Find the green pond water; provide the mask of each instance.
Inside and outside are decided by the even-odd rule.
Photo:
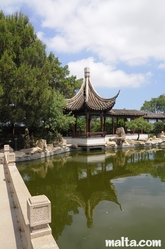
[[[96,152],[76,152],[36,161],[31,162],[17,163],[17,167],[25,182],[31,194],[36,195],[44,194],[50,199],[52,207],[52,219],[51,226],[53,235],[60,249],[106,249],[105,240],[118,240],[122,237],[128,237],[129,240],[161,240],[161,248],[165,249],[165,149],[151,149],[149,150],[127,150]],[[129,248],[124,246],[119,248]]]

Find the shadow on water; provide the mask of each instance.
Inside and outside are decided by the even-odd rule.
[[[112,239],[116,239],[120,236],[131,236],[137,239],[143,239],[144,237],[152,239],[154,235],[159,240],[163,235],[162,231],[165,227],[161,217],[164,217],[165,205],[162,200],[165,196],[165,150],[161,149],[148,150],[124,150],[100,152],[76,152],[36,161],[16,164],[28,188],[32,195],[44,194],[51,200],[52,206],[52,220],[51,225],[53,234],[59,245],[60,249],[68,247],[73,249],[82,248],[100,249],[105,248],[104,241],[113,235]],[[151,217],[146,218],[149,213],[152,217],[155,212],[159,213],[152,224]],[[150,230],[157,224],[160,230],[157,234]],[[145,228],[150,231],[144,236]]]

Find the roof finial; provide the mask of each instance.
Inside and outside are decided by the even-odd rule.
[[[84,72],[85,78],[90,78],[90,68],[86,67],[85,69],[84,67]]]

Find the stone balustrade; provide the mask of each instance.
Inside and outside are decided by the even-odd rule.
[[[40,249],[44,248],[59,249],[52,235],[52,232],[49,224],[51,221],[51,203],[48,198],[44,195],[35,196],[31,196],[31,195],[26,186],[16,166],[15,161],[15,153],[10,153],[8,145],[4,145],[4,158],[5,172],[7,176],[8,184],[9,184],[15,208],[17,209],[17,219],[20,224],[20,228],[23,240],[24,248],[29,249]]]

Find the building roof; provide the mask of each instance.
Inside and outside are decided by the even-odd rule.
[[[108,116],[123,117],[143,117],[145,119],[161,119],[159,120],[165,119],[165,114],[163,113],[149,113],[142,111],[140,111],[135,109],[131,110],[133,109],[111,109],[108,113],[107,111]]]
[[[66,110],[75,111],[81,110],[82,109],[86,109],[98,111],[106,111],[112,109],[118,96],[120,91],[113,97],[111,98],[103,98],[99,95],[97,93],[94,89],[94,88],[90,80],[90,72],[89,68],[85,68],[85,78],[81,87],[77,94],[72,98],[71,99],[67,99],[67,103]]]
[[[147,114],[143,117],[146,119],[165,119],[165,114],[163,113],[145,113]]]
[[[138,111],[140,110],[130,109],[113,109],[111,110],[107,113],[113,116],[125,116],[129,117],[130,115],[130,117],[134,116],[139,117],[146,115],[146,112]]]

